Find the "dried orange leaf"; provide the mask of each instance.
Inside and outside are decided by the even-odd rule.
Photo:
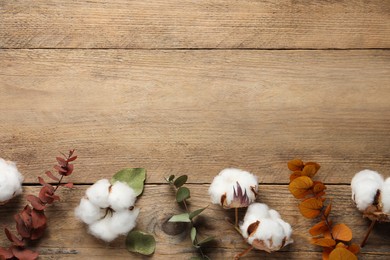
[[[291,182],[295,179],[302,176],[302,175],[301,171],[297,171],[293,172],[290,176],[290,182]]]
[[[303,216],[311,219],[317,217],[321,212],[322,206],[323,208],[323,204],[322,200],[315,198],[310,198],[301,202],[299,206],[300,211]]]
[[[355,254],[354,254],[350,251],[344,248],[340,247],[336,248],[331,252],[329,256],[329,260],[356,260],[358,259]]]
[[[356,255],[357,254],[360,252],[360,246],[356,244],[351,244],[347,249],[352,252],[352,253]]]
[[[312,238],[311,240],[311,244],[318,245],[324,247],[331,247],[335,246],[336,243],[335,240],[328,238]]]
[[[309,165],[311,165],[315,167],[317,173],[320,168],[320,165],[318,163],[314,162],[308,162],[304,164],[306,165],[304,166]]]
[[[322,259],[325,260],[329,260],[329,256],[330,252],[334,249],[330,248],[323,248]]]
[[[342,242],[338,242],[340,243],[337,243],[336,248],[342,247],[340,248],[346,248],[346,250],[348,246]]]
[[[314,193],[317,193],[315,194],[322,192],[326,189],[326,187],[322,182],[316,181],[317,182],[313,182],[313,189]]]
[[[302,175],[310,177],[313,177],[317,172],[319,168],[319,166],[317,169],[317,166],[312,164],[307,163],[304,167],[302,171]]]
[[[317,236],[323,234],[327,231],[329,231],[329,228],[325,221],[321,221],[312,227],[309,231],[309,233],[313,236]],[[330,224],[331,226],[331,221]]]
[[[333,225],[332,232],[334,239],[344,241],[350,241],[352,238],[352,232],[350,228],[344,224],[338,224],[334,226]]]
[[[324,217],[326,217],[326,219],[329,215],[331,211],[331,201],[327,206],[324,212]]]
[[[292,171],[301,171],[303,169],[304,165],[303,161],[299,159],[295,159],[288,162],[288,168]]]
[[[303,198],[308,195],[311,191],[312,185],[313,187],[313,182],[309,177],[305,176],[301,176],[293,180],[289,185],[289,189],[293,196],[297,198]]]

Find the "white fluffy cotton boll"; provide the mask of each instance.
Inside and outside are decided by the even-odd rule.
[[[127,210],[116,212],[112,215],[110,223],[110,230],[118,235],[121,234],[126,234],[136,226],[136,220],[138,216],[139,212],[139,208],[135,208],[132,210]]]
[[[243,222],[240,226],[241,233],[248,243],[252,245],[256,248],[270,252],[278,250],[294,241],[291,238],[292,230],[290,224],[282,220],[279,213],[273,209],[269,209],[267,205],[260,203],[253,203],[248,208]]]
[[[136,199],[136,195],[133,189],[130,187],[125,183],[118,181],[111,186],[110,192],[108,198],[108,200],[110,207],[116,211],[123,210],[127,210],[129,207],[134,205]]]
[[[115,239],[118,235],[118,234],[111,229],[111,217],[106,216],[106,217],[100,220],[89,225],[89,232],[96,237],[101,239],[107,242],[110,242]]]
[[[111,185],[109,181],[106,179],[101,179],[87,189],[86,194],[87,198],[94,204],[100,207],[101,208],[107,208],[109,205],[108,196],[109,198],[109,189]]]
[[[246,207],[255,200],[256,195],[258,188],[258,183],[257,176],[245,171],[238,169],[233,168],[229,168],[221,171],[213,180],[210,186],[209,191],[211,198],[212,203],[221,205],[227,208],[231,208]]]
[[[353,178],[351,182],[352,198],[355,202],[357,207],[360,211],[363,211],[374,202],[374,199],[378,189],[381,189],[384,181],[382,176],[378,173],[374,171],[368,170],[364,170],[357,173]]]
[[[82,198],[78,207],[76,207],[75,212],[76,217],[77,217],[87,224],[91,224],[102,218],[104,213],[100,207],[92,203],[89,199],[83,198]]]
[[[22,191],[22,187],[21,185],[23,181],[23,177],[22,175],[18,170],[15,163],[10,161],[5,161],[4,159],[0,158],[0,205],[6,202],[15,196],[20,194]]]
[[[387,178],[384,183],[382,187],[381,199],[383,208],[382,209],[384,213],[390,214],[390,178]]]

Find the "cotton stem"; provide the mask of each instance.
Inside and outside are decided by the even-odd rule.
[[[246,255],[248,253],[253,249],[253,246],[250,246],[250,247],[246,249],[242,252],[236,255],[235,255],[234,259],[237,260],[242,257]]]
[[[363,248],[365,245],[372,230],[376,222],[376,220],[372,220],[372,221],[369,227],[363,240],[361,243],[360,247]]]

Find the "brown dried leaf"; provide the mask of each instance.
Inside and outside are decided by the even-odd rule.
[[[56,176],[55,177],[51,171],[46,171],[46,175],[50,178],[55,181],[59,181],[59,177],[58,179]]]
[[[38,210],[44,210],[46,208],[44,204],[42,202],[37,196],[33,195],[27,195],[26,198],[31,204],[33,208],[37,209]],[[46,186],[42,187],[45,188],[46,188]]]
[[[352,252],[352,253],[356,255],[357,254],[360,252],[360,246],[356,244],[351,244],[347,249]]]
[[[323,208],[323,204],[322,200],[315,198],[310,198],[303,201],[299,204],[299,208],[301,213],[304,217],[312,219],[313,218],[317,217],[321,212],[322,206]]]
[[[11,248],[13,254],[17,259],[24,260],[33,260],[37,259],[39,255],[38,253],[25,248],[24,248],[13,246]]]
[[[290,161],[287,163],[287,167],[291,170],[290,171],[296,172],[294,171],[300,171],[302,170],[304,165],[302,161],[303,160],[297,159],[295,159]]]
[[[74,157],[70,157],[67,161],[67,162],[71,162],[77,159],[77,156],[72,156]]]
[[[22,220],[20,212],[19,214],[14,215],[14,219],[16,223],[16,228],[19,235],[24,238],[29,238],[31,235],[31,226],[27,224]]]
[[[311,189],[313,185],[313,181],[308,177],[306,176],[302,176],[295,179],[291,182],[290,181],[289,188],[290,192],[292,193],[294,197],[299,198],[303,198],[309,194],[311,193]]]
[[[352,233],[351,229],[347,226],[345,224],[341,223],[334,226],[333,225],[332,232],[334,239],[348,242],[349,241],[352,239]]]
[[[302,175],[305,176],[307,176],[311,178],[316,174],[319,169],[319,165],[315,163],[309,162],[310,163],[306,163],[302,171]]]
[[[344,248],[340,247],[336,248],[331,252],[329,256],[329,260],[357,260],[358,258],[350,251]]]
[[[12,257],[14,256],[11,249],[7,249],[2,247],[0,247],[0,259],[2,260],[14,258]]]
[[[327,218],[328,218],[329,215],[331,211],[331,204],[332,206],[331,201],[327,206],[324,212],[324,217]]]
[[[56,157],[56,159],[60,166],[66,166],[67,164],[67,162],[64,158],[60,157]]]
[[[311,244],[312,244],[324,247],[332,247],[336,245],[336,244],[335,240],[327,238],[312,238],[311,240]]]
[[[31,214],[32,222],[32,227],[35,229],[42,228],[40,227],[46,226],[47,219],[44,213],[44,211],[40,211],[33,209]]]
[[[313,236],[317,236],[323,234],[327,231],[329,231],[329,228],[325,221],[321,221],[312,227],[309,231],[309,233]],[[329,224],[331,225],[331,221]]]
[[[321,182],[318,181],[314,182],[313,183],[313,192],[317,194],[322,192],[327,189],[325,185]]]
[[[301,171],[297,171],[293,172],[290,176],[290,182],[291,182],[295,179],[302,176]]]
[[[4,230],[6,235],[9,240],[9,241],[13,242],[14,245],[19,246],[23,246],[25,245],[24,241],[23,241],[20,239],[15,235],[8,230],[8,228],[5,228]]]

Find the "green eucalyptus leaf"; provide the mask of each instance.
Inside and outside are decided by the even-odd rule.
[[[169,222],[189,222],[191,221],[189,217],[189,214],[187,213],[183,213],[181,214],[175,215],[171,217],[168,221]]]
[[[202,208],[194,211],[189,214],[189,218],[192,220],[193,218],[197,216],[207,208],[207,207],[203,208]]]
[[[146,179],[146,169],[142,168],[125,168],[116,173],[112,178],[111,181],[112,184],[118,181],[124,182],[128,184],[135,192],[137,197],[138,196],[143,192],[145,179]]]
[[[196,235],[197,231],[195,227],[192,227],[191,230],[190,235],[192,243],[194,244],[196,237]]]
[[[149,255],[153,254],[155,250],[156,244],[155,238],[151,235],[147,233],[140,231],[132,231],[128,233],[126,240],[126,247],[128,251],[133,252],[139,253],[143,255]]]
[[[211,237],[208,237],[197,243],[199,244],[196,245],[200,246],[213,240],[214,240],[215,237],[213,236],[209,236]]]
[[[176,175],[170,175],[168,179],[168,182],[172,182],[174,180],[175,176]]]
[[[180,187],[177,191],[176,196],[176,200],[177,202],[181,202],[189,198],[190,198],[190,190],[188,188],[184,187]]]
[[[179,176],[174,182],[175,187],[178,188],[184,185],[186,182],[188,178],[188,176],[186,175],[181,175],[183,176]]]

